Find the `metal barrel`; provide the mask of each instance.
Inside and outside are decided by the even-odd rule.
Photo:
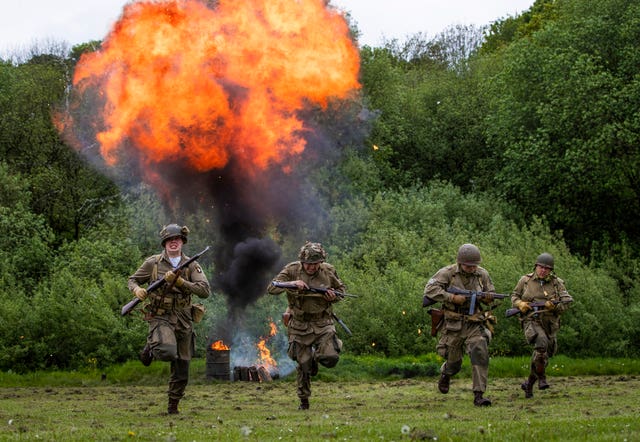
[[[206,369],[205,373],[207,379],[211,380],[215,379],[220,380],[231,380],[230,367],[230,350],[218,350],[208,349],[206,357]]]

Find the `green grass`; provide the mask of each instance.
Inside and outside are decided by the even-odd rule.
[[[322,369],[312,383],[311,410],[298,411],[293,376],[265,383],[206,381],[204,360],[196,359],[192,365],[192,378],[178,416],[166,415],[168,364],[154,362],[149,368],[133,362],[101,371],[63,373],[53,372],[20,375],[0,373],[0,440],[103,441],[201,441],[222,440],[255,441],[358,440],[393,441],[426,440],[453,441],[523,441],[546,440],[569,441],[640,441],[640,361],[605,359],[575,360],[563,357],[553,358],[550,367],[551,390],[534,391],[534,398],[526,400],[518,385],[524,378],[528,358],[492,358],[487,396],[493,400],[492,407],[473,407],[468,359],[464,363],[464,369],[452,382],[450,394],[442,395],[436,390],[437,375],[424,374],[441,362],[433,354],[416,358],[385,358],[345,356],[334,370]]]

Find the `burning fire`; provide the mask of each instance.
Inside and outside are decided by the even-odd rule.
[[[223,350],[229,350],[229,348],[228,346],[224,344],[222,340],[217,340],[211,344],[211,349],[214,350],[220,351]]]
[[[271,356],[271,352],[266,346],[267,341],[273,336],[277,334],[277,327],[274,322],[270,322],[270,332],[268,337],[264,337],[260,339],[256,346],[259,352],[259,358],[257,364],[263,366],[270,372],[275,372],[277,367],[277,362]]]
[[[73,82],[81,97],[98,94],[102,108],[91,124],[96,128],[101,156],[112,166],[125,161],[133,154],[139,158],[146,181],[158,186],[160,178],[156,167],[165,163],[176,163],[198,172],[221,169],[232,160],[250,175],[274,163],[287,170],[287,161],[304,150],[306,143],[302,135],[305,128],[297,113],[309,104],[325,108],[331,98],[345,98],[358,88],[359,56],[342,13],[327,5],[325,0],[217,0],[164,0],[160,1],[135,1],[126,5],[121,16],[97,52],[84,54],[77,64]],[[66,126],[73,126],[72,116],[67,116]],[[74,128],[76,133],[86,132],[86,128]]]

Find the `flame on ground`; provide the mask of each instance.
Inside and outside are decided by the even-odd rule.
[[[199,173],[222,168],[233,159],[249,175],[274,162],[286,170],[289,166],[286,161],[305,149],[304,124],[295,114],[309,104],[324,107],[330,98],[344,98],[358,88],[359,54],[350,37],[349,29],[342,13],[320,0],[217,0],[164,0],[160,1],[135,1],[127,4],[99,51],[82,55],[76,67],[73,82],[80,97],[99,95],[102,108],[92,121],[102,157],[112,167],[134,153],[139,158],[146,181],[158,186],[160,178],[151,166],[175,161]],[[60,121],[63,129],[71,127],[75,133],[86,132],[87,128],[76,128],[70,114]]]
[[[220,351],[223,350],[228,350],[230,349],[227,345],[226,346],[222,340],[217,340],[211,344],[211,349],[214,350]]]
[[[256,346],[259,352],[259,358],[256,365],[261,365],[265,367],[269,372],[273,372],[277,371],[277,362],[271,357],[271,353],[266,344],[269,339],[277,334],[277,327],[274,322],[270,322],[270,332],[268,337],[264,337],[260,339]]]

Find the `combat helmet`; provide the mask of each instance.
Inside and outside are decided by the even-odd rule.
[[[306,242],[301,248],[299,254],[299,258],[300,262],[305,263],[316,263],[323,262],[327,259],[327,254],[320,243]]]
[[[481,258],[480,251],[477,246],[468,243],[463,245],[458,249],[457,258],[457,263],[472,266],[477,266],[481,263]]]
[[[172,238],[177,237],[182,237],[183,243],[187,243],[187,237],[189,233],[189,230],[187,226],[180,226],[176,224],[168,224],[162,228],[159,234],[161,238],[161,244],[163,248],[166,242],[166,241]]]
[[[546,268],[553,270],[554,268],[554,257],[549,253],[546,252],[539,255],[536,260],[536,265],[539,265]]]

